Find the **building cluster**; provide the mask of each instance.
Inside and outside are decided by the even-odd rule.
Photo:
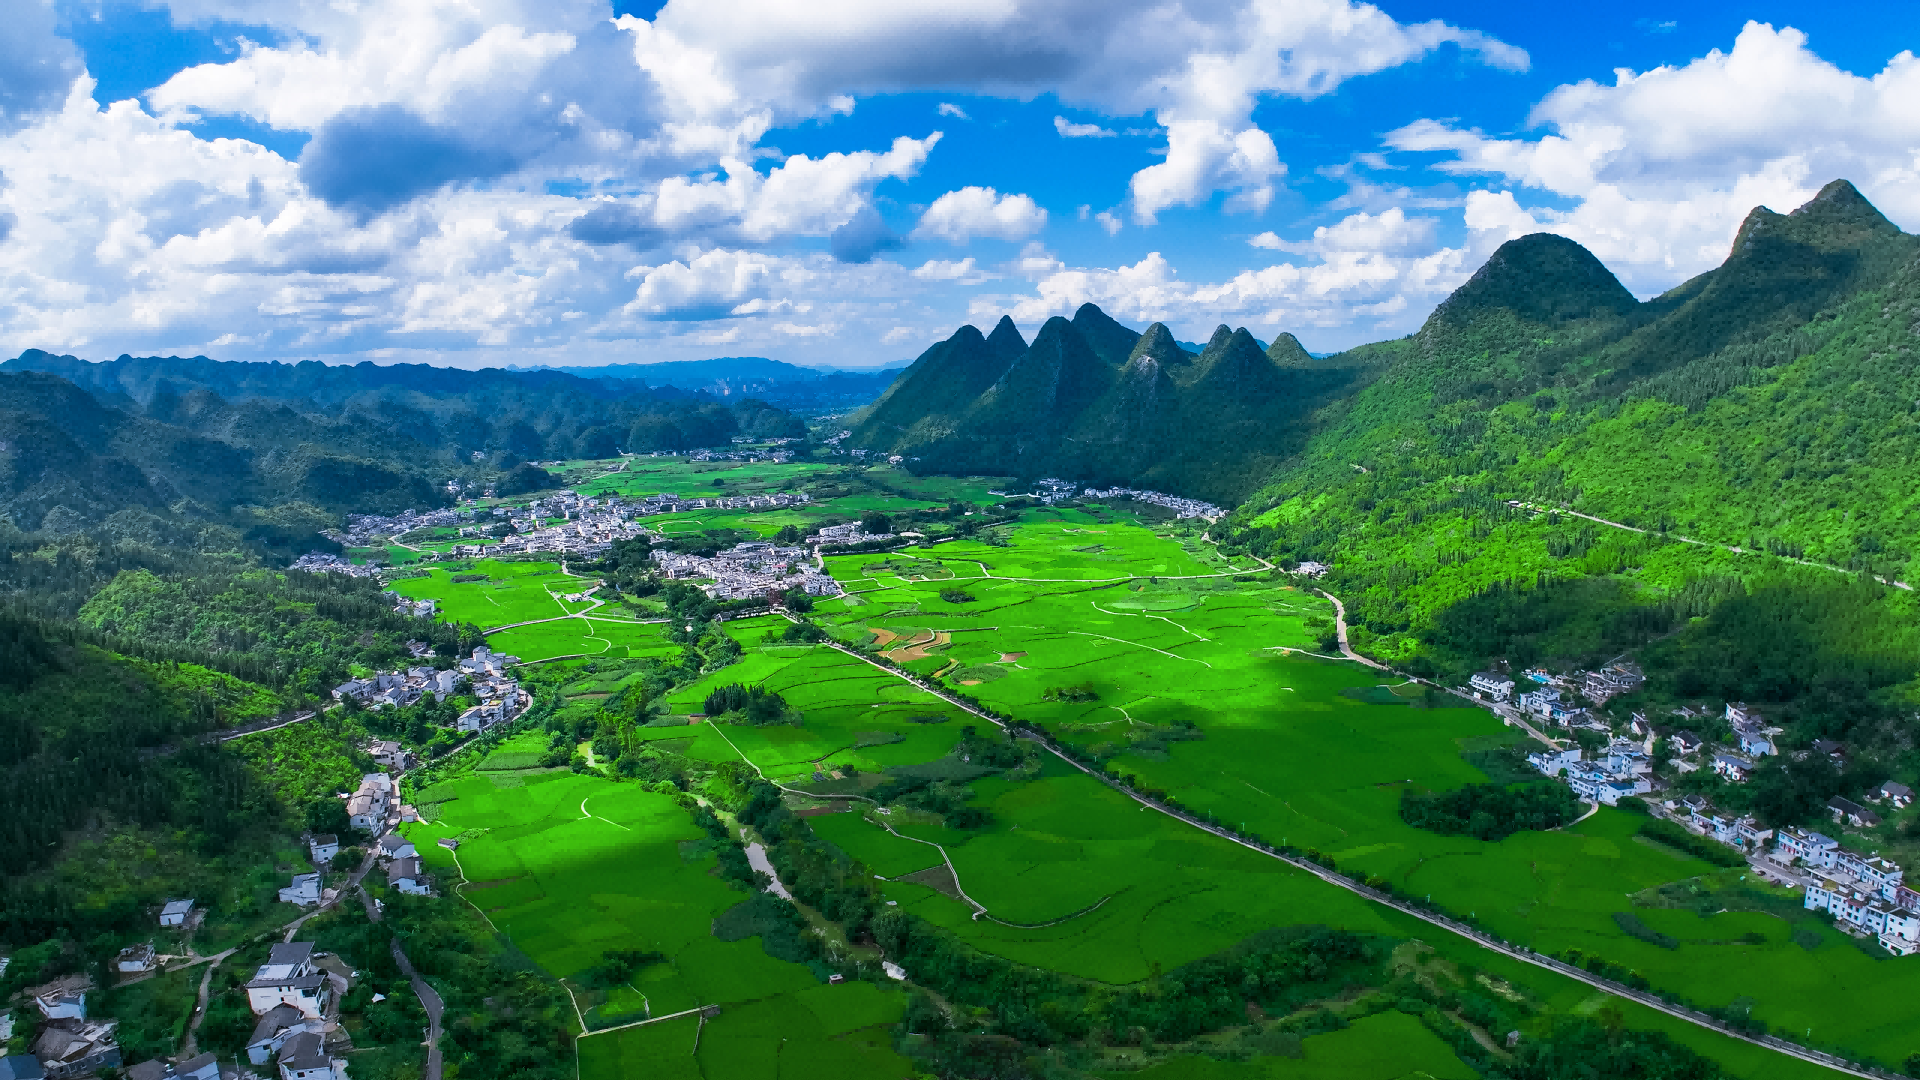
[[[333,688],[332,695],[336,701],[353,700],[368,708],[378,709],[393,706],[411,706],[430,694],[440,702],[453,692],[461,676],[455,670],[438,670],[424,665],[377,674],[364,678],[351,679]]]
[[[87,998],[93,982],[86,974],[74,974],[26,991],[43,1021],[28,1054],[0,1057],[0,1074],[16,1080],[77,1080],[122,1067],[122,1058],[115,1032],[117,1020],[89,1016]],[[12,1014],[6,1013],[6,1035],[11,1038]]]
[[[455,721],[456,730],[465,732],[482,730],[515,719],[530,703],[530,697],[515,680],[506,674],[507,670],[520,662],[517,656],[493,653],[486,645],[474,648],[471,658],[460,662],[460,669],[468,679],[472,693],[480,702],[462,713]]]
[[[867,533],[858,522],[850,523],[819,528],[810,536],[816,547],[873,544],[892,540],[899,534],[889,533]]]
[[[749,462],[760,461],[782,463],[791,462],[795,456],[793,451],[782,446],[777,446],[771,449],[704,449],[692,451],[683,455],[690,461],[720,461],[724,460]]]
[[[891,465],[898,465],[906,461],[917,461],[921,459],[917,456],[909,457],[897,454],[889,454],[879,451],[861,448],[843,450],[836,446],[830,446],[826,452],[833,455],[845,454],[856,461],[881,462]]]
[[[1581,699],[1600,705],[1611,698],[1638,688],[1646,679],[1638,665],[1619,660],[1596,671],[1577,671],[1565,674],[1535,668],[1523,672],[1519,680],[1499,671],[1478,672],[1470,677],[1467,689],[1474,698],[1565,728],[1610,729]]]
[[[458,524],[456,512],[451,509],[436,509],[424,512],[409,510],[395,516],[350,514],[345,532],[327,533],[328,537],[346,546],[357,547],[383,546],[390,538],[422,528],[437,527],[452,527]]]
[[[1807,909],[1828,911],[1839,921],[1875,937],[1882,946],[1898,957],[1920,952],[1920,893],[1904,886],[1902,867],[1877,856],[1864,856],[1840,849],[1837,842],[1819,833],[1793,829],[1782,830],[1773,856],[1783,863],[1797,858],[1805,867],[1821,871],[1817,879],[1807,882],[1803,904]]]
[[[1103,499],[1124,497],[1174,510],[1178,519],[1199,518],[1212,522],[1227,513],[1223,508],[1201,501],[1154,491],[1117,487],[1101,489],[1088,488],[1082,493],[1086,498]]]
[[[480,536],[492,526],[506,525],[514,531],[492,544],[471,543],[455,545],[453,553],[460,556],[472,556],[546,552],[587,556],[603,553],[616,541],[648,534],[648,530],[633,520],[633,511],[619,499],[583,497],[571,491],[537,501],[525,508],[506,507],[460,511],[462,536]]]
[[[690,498],[670,493],[661,493],[647,496],[630,504],[636,514],[640,516],[675,513],[698,509],[716,508],[725,509],[778,509],[804,505],[810,501],[809,495],[797,492],[779,492],[768,494]]]
[[[1547,776],[1562,776],[1578,796],[1607,805],[1617,805],[1621,798],[1642,795],[1652,790],[1652,765],[1645,746],[1630,739],[1616,739],[1591,760],[1584,759],[1583,751],[1577,747],[1564,750],[1544,750],[1528,755],[1529,764]]]
[[[431,618],[437,613],[437,601],[433,599],[415,599],[403,596],[391,590],[386,590],[382,595],[394,602],[394,611],[404,616],[419,618]]]
[[[274,943],[267,959],[244,987],[257,1022],[244,1051],[253,1065],[275,1064],[280,1080],[346,1080],[345,1056],[352,1045],[338,1018],[338,1001],[347,993],[351,972],[335,958],[315,953],[313,942]]]
[[[310,573],[331,573],[354,577],[374,577],[379,569],[372,564],[355,564],[338,555],[315,551],[301,556],[291,564],[290,569]]]
[[[477,731],[517,717],[528,704],[528,695],[506,671],[520,662],[517,656],[495,653],[486,646],[480,646],[455,669],[437,669],[420,666],[348,680],[332,689],[335,700],[352,699],[371,709],[413,705],[429,695],[442,702],[465,680],[471,694],[480,701],[455,720],[456,731]]]
[[[763,541],[742,543],[711,558],[656,549],[651,556],[663,575],[671,579],[712,579],[698,586],[709,596],[721,600],[772,598],[796,589],[814,596],[840,596],[842,588],[834,579],[817,568],[806,548],[782,546]]]

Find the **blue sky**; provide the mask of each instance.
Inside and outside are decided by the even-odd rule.
[[[174,4],[28,2],[0,46],[0,349],[46,348],[104,360],[122,352],[458,364],[641,362],[743,354],[850,368],[903,362],[965,320],[988,326],[1004,312],[1028,330],[1089,300],[1136,326],[1163,319],[1184,339],[1203,339],[1217,323],[1295,334],[1318,352],[1409,332],[1504,239],[1545,228],[1584,242],[1643,297],[1717,264],[1740,218],[1756,203],[1787,211],[1835,176],[1848,176],[1904,228],[1920,227],[1920,105],[1920,12],[1911,3],[1554,5],[1257,0],[1007,3],[988,16],[953,0],[825,0],[811,5],[379,0],[342,12],[318,0],[182,0]]]

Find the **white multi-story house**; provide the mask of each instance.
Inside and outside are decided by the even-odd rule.
[[[1776,849],[1786,860],[1799,859],[1805,866],[1831,869],[1835,864],[1839,847],[1837,841],[1815,832],[1790,827],[1779,831],[1776,840]]]
[[[329,862],[339,853],[340,847],[337,836],[333,834],[319,834],[309,838],[309,848],[312,861],[317,864],[325,864]]]
[[[1469,678],[1469,685],[1475,696],[1496,702],[1506,702],[1511,696],[1515,687],[1514,679],[1502,674],[1492,671],[1475,673]]]
[[[321,900],[321,875],[316,873],[294,875],[291,879],[290,885],[279,890],[278,897],[280,901],[304,907],[318,904]]]
[[[1750,759],[1734,754],[1721,753],[1714,756],[1713,767],[1714,771],[1731,782],[1744,783],[1750,778],[1755,765]]]
[[[1530,753],[1527,758],[1530,765],[1548,777],[1558,776],[1563,769],[1569,770],[1582,760],[1582,751],[1577,747],[1559,751],[1547,750]]]
[[[329,979],[313,962],[313,942],[278,943],[271,947],[268,961],[257,969],[255,977],[245,985],[252,1011],[257,1015],[264,1015],[279,1005],[289,1005],[309,1019],[321,1019],[329,1002]]]

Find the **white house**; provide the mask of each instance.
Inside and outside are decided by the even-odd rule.
[[[267,962],[257,969],[255,977],[245,985],[252,1012],[262,1016],[282,1004],[290,1006],[309,1019],[321,1018],[329,997],[329,983],[326,975],[313,964],[313,944],[309,942],[273,944]]]
[[[402,859],[413,858],[418,854],[413,843],[397,833],[390,833],[381,838],[378,844],[379,855],[383,859]]]
[[[1754,769],[1754,763],[1748,759],[1735,754],[1722,754],[1714,755],[1713,770],[1731,782],[1744,783],[1749,779]]]
[[[335,1080],[333,1062],[326,1053],[321,1035],[313,1032],[302,1032],[288,1040],[281,1049],[278,1058],[279,1080]]]
[[[1878,939],[1881,945],[1896,956],[1905,956],[1920,952],[1920,915],[1910,910],[1896,910],[1886,919],[1886,927]]]
[[[1560,751],[1546,750],[1530,753],[1527,758],[1530,765],[1548,777],[1556,776],[1564,769],[1569,770],[1581,761],[1582,751],[1577,747]]]
[[[265,1064],[275,1056],[287,1040],[302,1032],[317,1029],[319,1022],[306,1017],[292,1005],[278,1004],[261,1015],[246,1049],[248,1060],[257,1065]]]
[[[149,942],[126,948],[120,951],[115,962],[117,971],[123,974],[137,974],[152,971],[156,965],[156,954],[153,943]]]
[[[43,1017],[48,1020],[85,1020],[87,1015],[86,1004],[86,991],[85,987],[60,986],[35,995],[33,1000]]]
[[[279,890],[278,897],[280,901],[294,904],[302,907],[318,904],[321,899],[321,875],[317,873],[293,875],[290,885]]]
[[[1480,672],[1472,675],[1469,680],[1469,685],[1476,697],[1482,697],[1497,702],[1504,702],[1512,695],[1515,685],[1511,678],[1496,672]]]
[[[1889,781],[1880,786],[1877,792],[1877,798],[1891,801],[1896,808],[1904,808],[1913,801],[1913,792],[1908,786],[1893,781]]]
[[[340,847],[337,835],[333,834],[322,834],[314,836],[309,839],[309,847],[312,859],[315,864],[327,864],[339,853]]]
[[[393,860],[387,867],[388,883],[403,893],[414,895],[430,895],[430,889],[420,870],[420,860],[412,856]]]
[[[1838,842],[1819,833],[1790,827],[1780,831],[1776,840],[1776,849],[1786,860],[1799,859],[1808,867],[1832,868],[1837,860]]]
[[[195,903],[193,899],[168,900],[162,907],[159,916],[159,924],[164,927],[171,927],[183,925],[193,909]]]

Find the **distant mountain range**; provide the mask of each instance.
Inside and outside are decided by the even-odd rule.
[[[707,393],[720,398],[754,397],[792,409],[820,412],[866,405],[890,384],[903,368],[853,370],[810,368],[761,357],[722,357],[695,361],[675,361],[650,364],[617,364],[594,367],[512,368],[508,370],[557,371],[588,379],[638,380],[653,388],[669,387],[692,393]]]

